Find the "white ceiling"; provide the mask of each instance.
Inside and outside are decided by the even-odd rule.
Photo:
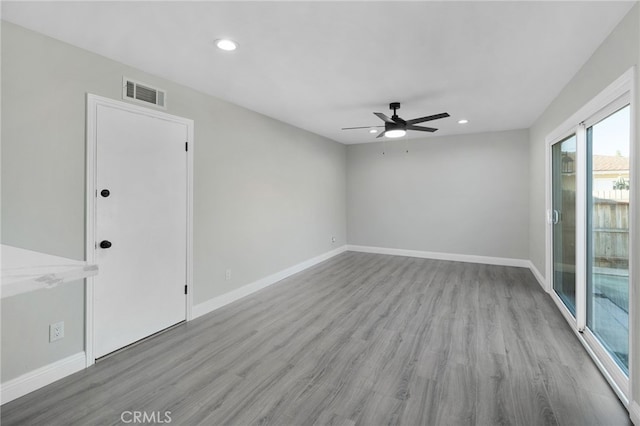
[[[289,2],[1,2],[3,19],[243,106],[342,143],[359,143],[376,141],[366,130],[340,131],[342,127],[377,125],[382,123],[372,112],[389,113],[388,102],[403,102],[399,115],[407,119],[447,111],[452,117],[427,124],[441,129],[433,135],[468,133],[529,127],[630,9],[634,2],[394,2]],[[234,53],[218,51],[212,41],[228,36],[241,44]],[[406,138],[425,137],[425,133],[409,132]],[[465,126],[456,123],[461,117],[471,121]]]

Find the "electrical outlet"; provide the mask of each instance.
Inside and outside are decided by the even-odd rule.
[[[331,239],[332,243],[335,243],[336,241],[336,237],[332,237]]]
[[[64,321],[62,321],[50,325],[49,331],[50,337],[50,342],[52,342],[64,338]]]
[[[230,279],[231,281],[231,269],[226,269],[225,276],[225,280],[229,281]]]

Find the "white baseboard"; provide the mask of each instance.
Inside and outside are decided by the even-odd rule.
[[[531,261],[528,261],[528,266],[534,276],[545,292],[547,291],[547,285],[546,280],[544,277]]]
[[[640,426],[640,405],[635,401],[631,401],[628,406],[630,418],[635,426]]]
[[[2,405],[36,390],[74,373],[84,369],[86,365],[85,351],[73,355],[37,369],[1,384],[0,389],[0,398]]]
[[[422,251],[401,249],[354,245],[347,245],[347,250],[351,251],[402,256],[423,258],[452,261],[507,266],[524,267],[528,268],[530,264],[529,260],[521,259],[493,257],[474,255],[468,255],[447,253]]]
[[[192,310],[192,318],[194,319],[211,312],[233,302],[249,295],[271,285],[288,277],[344,252],[347,250],[346,245],[338,248],[302,262],[286,269],[253,282],[237,289],[194,306]]]

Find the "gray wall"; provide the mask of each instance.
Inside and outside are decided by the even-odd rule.
[[[194,300],[197,304],[345,244],[346,240],[346,148],[340,144],[182,86],[8,23],[2,22],[2,243],[77,259],[84,259],[85,96],[87,92],[121,100],[122,75],[167,89],[168,113],[195,120],[194,211]],[[83,350],[83,287],[75,284],[48,292],[2,299],[2,382],[59,359]],[[66,338],[53,344],[48,344],[48,325],[55,320],[65,320]],[[225,271],[232,268],[232,279],[225,282]]]
[[[638,66],[640,57],[640,7],[637,3],[626,16],[543,113],[530,129],[529,156],[530,160],[529,201],[530,205],[529,246],[530,258],[536,268],[544,275],[546,270],[545,243],[545,137],[633,65]],[[634,356],[633,396],[637,402],[640,393],[640,327],[635,327],[631,340]],[[637,318],[640,313],[640,251],[636,245],[633,265],[635,278],[632,284],[634,297],[632,302]],[[640,164],[640,124],[640,97],[636,96],[636,122],[635,151],[636,165]],[[636,243],[640,242],[640,217],[637,211],[632,219],[635,229]],[[640,201],[640,181],[636,170],[633,188],[636,201]],[[636,69],[636,94],[640,93],[640,80]]]
[[[526,130],[512,131],[430,138],[348,146],[347,154],[348,244],[471,255],[524,259],[528,258],[528,134]]]

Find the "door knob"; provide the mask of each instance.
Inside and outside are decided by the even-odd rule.
[[[101,194],[102,197],[108,197],[110,195],[110,191],[107,189],[103,189],[100,194]]]
[[[107,240],[104,240],[99,243],[101,244],[99,244],[102,249],[107,249],[111,247],[112,245],[112,243],[111,242]]]

